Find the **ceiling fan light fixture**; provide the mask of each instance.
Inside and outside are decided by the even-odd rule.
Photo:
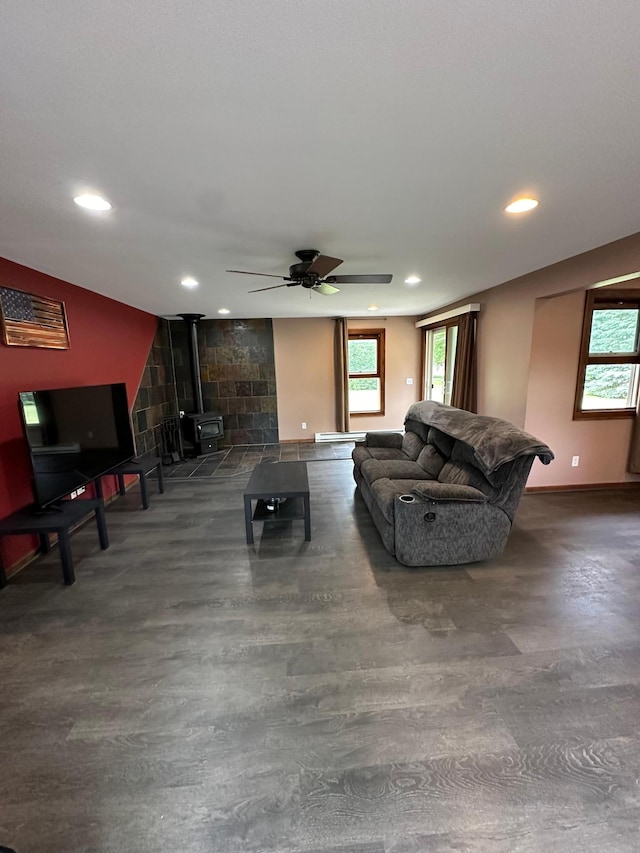
[[[193,277],[187,276],[181,280],[181,285],[188,289],[192,289],[198,286],[199,282]]]
[[[528,212],[534,209],[539,205],[539,201],[537,199],[530,197],[523,197],[516,199],[505,207],[505,213],[516,214]]]
[[[92,211],[104,212],[112,209],[112,204],[101,196],[91,193],[83,193],[74,197],[73,200],[77,205],[85,209]]]
[[[421,278],[416,275],[411,274],[413,275],[408,276],[404,281],[404,283],[411,286],[412,285],[416,285],[420,283],[421,283]]]
[[[311,288],[315,292],[320,293],[324,295],[332,295],[341,291],[337,288],[325,282],[319,282]]]
[[[392,274],[346,275],[334,275],[330,273],[343,263],[342,259],[321,255],[314,249],[305,249],[294,252],[300,262],[289,266],[289,275],[285,276],[242,270],[225,270],[230,273],[271,277],[280,279],[286,283],[267,287],[250,290],[249,294],[284,287],[300,286],[305,289],[326,295],[330,295],[340,292],[334,284],[366,285],[390,284],[393,278]]]

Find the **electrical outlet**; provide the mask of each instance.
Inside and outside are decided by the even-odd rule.
[[[304,430],[308,429],[307,428],[307,424],[306,422],[302,422],[301,424],[301,428]]]
[[[409,385],[413,385],[413,378],[409,378],[411,377],[407,378],[406,379],[406,384]]]
[[[576,455],[572,457],[572,461],[571,463],[572,467],[577,467],[579,466],[579,462],[580,456]]]

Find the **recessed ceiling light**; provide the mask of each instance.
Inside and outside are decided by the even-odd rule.
[[[73,199],[76,204],[86,209],[94,211],[106,211],[112,208],[112,204],[102,197],[95,194],[86,193],[77,196]]]
[[[223,315],[227,315],[230,314],[230,309],[224,308],[220,308],[222,309],[218,309],[218,313]]]
[[[370,311],[374,311],[378,310],[378,306],[376,305],[372,305],[368,307],[369,312]]]
[[[405,284],[411,285],[415,285],[420,283],[422,279],[415,275],[410,276],[404,280]]]
[[[186,277],[181,280],[182,285],[187,288],[194,288],[198,286],[198,281],[192,277]]]
[[[505,207],[505,212],[510,213],[523,213],[532,210],[538,206],[539,202],[536,198],[525,197],[514,200],[514,201]]]

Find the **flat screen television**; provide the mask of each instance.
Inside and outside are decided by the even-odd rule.
[[[24,432],[29,448],[33,477],[33,489],[36,506],[42,508],[47,507],[135,456],[135,446],[131,427],[125,382],[101,385],[19,392],[19,404]]]

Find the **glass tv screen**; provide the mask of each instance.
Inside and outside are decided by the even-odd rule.
[[[49,505],[134,457],[135,449],[130,421],[125,382],[104,385],[20,392],[19,401],[24,431],[29,448],[33,474],[33,489],[36,504],[41,507]]]

